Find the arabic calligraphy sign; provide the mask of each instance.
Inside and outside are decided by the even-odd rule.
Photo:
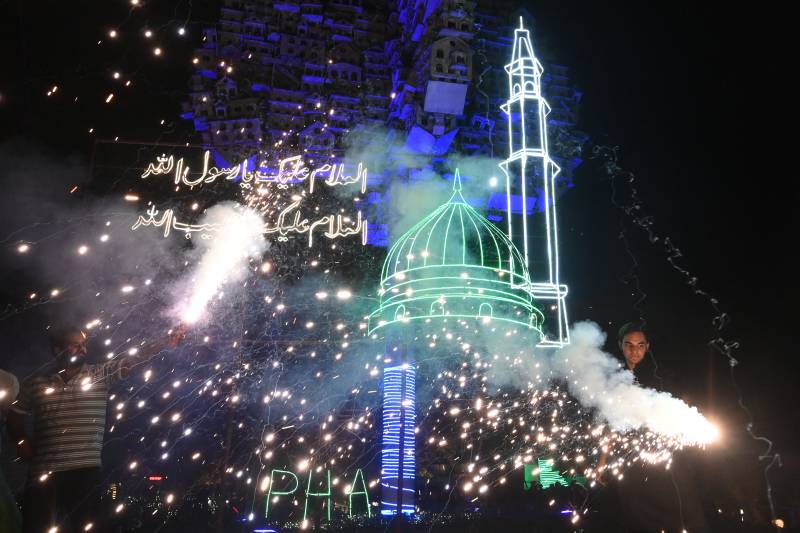
[[[153,176],[173,174],[175,185],[185,184],[191,188],[212,183],[220,178],[230,181],[239,180],[243,187],[250,187],[253,182],[275,182],[282,188],[286,188],[291,184],[307,181],[309,185],[309,193],[313,193],[317,179],[323,178],[326,185],[331,186],[346,185],[360,182],[362,195],[366,190],[368,170],[360,161],[355,176],[345,174],[345,163],[327,163],[315,168],[308,167],[300,155],[289,157],[278,161],[277,174],[271,174],[266,166],[266,161],[254,169],[248,169],[248,159],[232,167],[221,167],[209,166],[211,151],[205,151],[202,170],[197,178],[190,177],[190,168],[182,157],[176,160],[172,155],[163,154],[156,159],[156,163],[150,163],[140,178],[144,179]]]
[[[220,178],[227,180],[239,180],[242,187],[248,189],[255,183],[263,183],[262,187],[273,184],[279,189],[285,189],[306,182],[309,194],[314,192],[316,182],[320,180],[329,187],[359,184],[361,194],[366,192],[368,169],[359,161],[355,174],[345,172],[345,163],[328,163],[315,167],[309,167],[300,155],[283,159],[278,162],[277,173],[270,173],[264,165],[249,171],[247,160],[230,168],[209,167],[210,151],[205,151],[200,176],[192,179],[189,167],[182,158],[176,159],[171,155],[160,155],[154,163],[150,163],[141,178],[163,175],[173,175],[176,185],[184,184],[191,188],[213,182]],[[306,235],[309,248],[313,246],[315,235],[321,235],[329,239],[361,234],[362,246],[367,242],[368,224],[360,209],[354,217],[333,213],[310,219],[303,216],[302,203],[308,197],[293,195],[290,203],[278,213],[275,221],[265,221],[263,229],[264,234],[277,234],[278,241],[287,241],[291,234]],[[162,227],[165,239],[172,232],[182,232],[187,239],[195,233],[206,239],[219,229],[216,224],[192,224],[179,221],[173,209],[166,209],[161,213],[155,206],[151,206],[144,215],[140,215],[131,229],[136,230],[142,226]]]

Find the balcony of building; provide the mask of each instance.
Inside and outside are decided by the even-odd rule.
[[[326,88],[329,93],[354,98],[360,98],[361,94],[361,88],[356,84],[349,81],[334,81],[326,85]]]
[[[335,146],[336,142],[335,136],[323,122],[317,121],[309,125],[299,132],[299,137],[302,148],[309,152],[325,152],[329,151]]]
[[[245,38],[251,37],[253,38],[257,38],[262,41],[267,35],[267,25],[259,20],[254,20],[247,18],[244,24],[244,30]]]
[[[247,1],[244,5],[244,10],[246,18],[252,18],[262,20],[269,18],[270,10],[269,2],[259,1]]]
[[[357,13],[359,14],[363,12],[363,0],[333,0],[329,5],[333,8],[343,11],[348,12]]]
[[[244,40],[242,34],[238,32],[220,31],[218,44],[217,48],[223,56],[228,55],[226,56],[237,55],[243,48]]]
[[[237,22],[241,22],[244,17],[244,11],[238,9],[234,9],[222,7],[220,11],[220,21],[223,22],[230,21]]]
[[[209,130],[211,134],[211,141],[215,146],[236,145],[246,144],[250,145],[258,143],[262,139],[261,122],[258,118],[243,120],[213,120],[209,121]]]
[[[237,21],[221,20],[219,26],[220,32],[227,32],[232,33],[241,34],[244,26],[241,21]]]
[[[302,91],[279,88],[275,88],[270,93],[269,97],[270,101],[274,101],[279,102],[295,104],[302,104],[306,95]]]
[[[258,116],[259,112],[259,99],[255,97],[248,97],[244,98],[241,98],[229,101],[227,106],[228,110],[228,118],[252,118]]]
[[[272,7],[275,12],[282,13],[300,13],[300,4],[302,3],[295,0],[281,0],[273,3]]]
[[[290,130],[296,130],[304,125],[304,117],[294,115],[269,111],[264,117],[267,127],[271,132],[274,137],[276,131],[281,134]]]
[[[201,40],[202,44],[202,48],[207,49],[216,49],[217,45],[217,30],[214,28],[204,28],[203,31],[203,35]]]
[[[243,51],[243,59],[256,63],[261,63],[262,56],[272,56],[276,55],[278,48],[273,43],[265,42],[262,40],[250,38],[246,37],[244,42]]]

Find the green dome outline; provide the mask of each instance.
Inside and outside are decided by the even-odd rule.
[[[504,233],[465,201],[462,195],[460,173],[456,168],[452,195],[448,200],[410,228],[391,246],[381,270],[380,305],[369,317],[368,333],[393,323],[436,318],[468,318],[509,322],[534,330],[541,336],[544,314],[534,305],[530,290],[530,278],[522,255]],[[476,249],[479,257],[474,258],[470,249]],[[495,306],[501,312],[495,314]]]

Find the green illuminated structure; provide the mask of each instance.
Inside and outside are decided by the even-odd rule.
[[[541,337],[543,314],[535,307],[530,292],[530,278],[524,258],[506,235],[468,204],[462,196],[460,174],[456,169],[452,194],[449,200],[420,221],[398,239],[390,249],[382,270],[380,290],[380,306],[369,316],[369,332],[390,324],[449,317],[479,319],[483,322],[503,321],[532,330]]]
[[[529,490],[534,487],[534,483],[538,483],[542,489],[547,489],[554,485],[559,485],[567,487],[574,483],[578,484],[585,487],[587,482],[586,477],[579,475],[573,476],[560,472],[554,468],[555,461],[551,459],[538,458],[536,466],[532,464],[525,464],[524,469],[523,486],[524,490]]]

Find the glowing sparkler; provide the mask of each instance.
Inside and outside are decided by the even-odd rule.
[[[209,209],[204,219],[206,224],[212,224],[220,229],[216,238],[199,242],[203,253],[190,283],[191,294],[187,302],[180,308],[179,313],[183,320],[189,323],[197,322],[203,315],[207,304],[217,293],[224,284],[238,281],[244,278],[249,271],[248,264],[251,259],[259,259],[267,247],[261,230],[262,220],[258,214],[246,208],[224,204],[220,204]]]

